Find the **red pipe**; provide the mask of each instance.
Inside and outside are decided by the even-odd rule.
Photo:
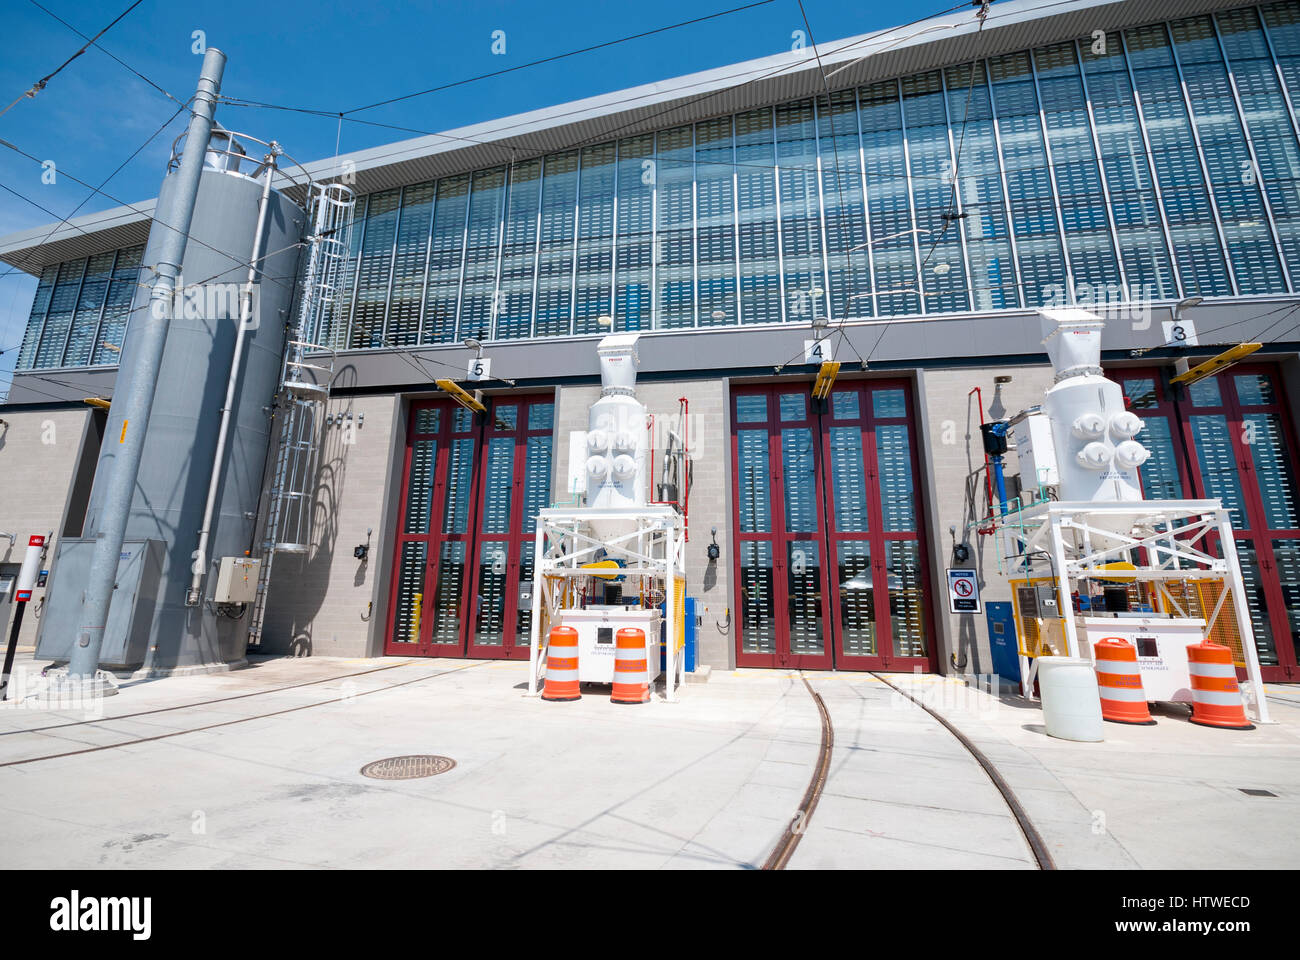
[[[678,402],[682,407],[683,437],[684,448],[682,478],[683,491],[684,539],[689,543],[689,500],[690,484],[689,449],[689,399],[683,396]]]
[[[991,521],[993,514],[993,493],[989,457],[987,453],[984,453],[988,515]],[[977,386],[968,392],[968,399],[972,394],[976,394],[980,418],[980,425],[984,426],[985,420],[982,402],[982,389]],[[994,528],[991,522],[987,529],[978,528],[978,532],[984,534],[991,534]],[[983,431],[981,431],[981,445],[983,448]]]

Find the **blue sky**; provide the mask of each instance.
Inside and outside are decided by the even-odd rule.
[[[473,3],[398,4],[391,7],[361,2],[275,3],[232,0],[193,3],[146,0],[99,40],[98,44],[183,101],[192,93],[201,59],[192,50],[196,29],[228,55],[223,95],[336,112],[741,6],[751,0],[658,0],[654,3],[589,0],[479,0]],[[360,118],[433,132],[788,50],[804,24],[797,0],[774,0],[728,16],[357,114]],[[92,184],[99,184],[170,117],[177,105],[93,46],[65,68],[35,99],[24,99],[0,118],[0,137],[56,165],[56,182],[42,183],[42,168],[8,150],[0,150],[0,183],[50,210],[57,218],[0,189],[0,235],[42,225],[69,214],[91,192],[57,170]],[[84,40],[27,0],[0,2],[0,110],[78,49]],[[305,162],[334,154],[337,120],[277,110],[221,107],[217,117],[226,127],[281,142],[288,153]],[[930,11],[867,0],[803,0],[815,39],[820,43],[897,24]],[[172,139],[184,128],[181,114],[103,189],[121,202],[155,197]],[[0,391],[7,387],[36,281],[25,275],[0,276]],[[41,4],[90,37],[130,5],[128,0],[40,0]],[[345,121],[340,138],[343,152],[406,139],[414,135]],[[92,196],[77,215],[118,205],[106,196]],[[492,53],[494,30],[505,32],[505,54]]]

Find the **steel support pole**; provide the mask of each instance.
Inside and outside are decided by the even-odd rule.
[[[69,679],[87,681],[96,674],[128,519],[170,321],[177,280],[180,274],[226,58],[217,48],[208,48],[195,94],[184,150],[177,170],[164,183],[154,215],[154,229],[160,230],[155,278],[148,310],[131,325],[138,361],[122,370],[113,399],[123,418],[119,437],[105,437],[105,443],[116,447],[101,469],[104,494],[95,529],[95,544],[85,590],[79,635],[70,655]]]

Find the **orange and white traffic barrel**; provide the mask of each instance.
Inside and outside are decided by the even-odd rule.
[[[542,700],[562,702],[580,700],[578,634],[574,627],[556,626],[550,630],[546,673]]]
[[[1255,729],[1247,717],[1242,700],[1230,649],[1226,646],[1209,642],[1188,644],[1187,649],[1193,698],[1193,712],[1191,722],[1202,725],[1236,729]]]
[[[1121,638],[1109,637],[1094,643],[1094,657],[1103,719],[1112,722],[1139,725],[1155,725],[1150,713],[1140,673],[1136,650],[1133,644]]]
[[[639,628],[622,628],[616,632],[615,659],[611,697],[611,703],[644,703],[650,700],[646,654],[646,640],[644,631]]]

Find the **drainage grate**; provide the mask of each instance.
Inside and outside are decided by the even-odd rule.
[[[1268,790],[1255,788],[1238,788],[1242,793],[1249,796],[1264,797],[1275,797],[1278,795]]]
[[[382,780],[404,780],[429,777],[447,772],[455,766],[455,761],[448,757],[435,755],[406,755],[387,758],[372,762],[362,767],[360,773],[366,777]]]

